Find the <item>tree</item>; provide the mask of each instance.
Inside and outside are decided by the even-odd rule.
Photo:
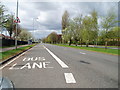
[[[56,32],[53,32],[47,36],[47,42],[52,43],[57,43],[58,39],[58,36]]]
[[[0,21],[1,19],[3,14],[6,10],[4,5],[1,4],[1,1],[0,3]]]
[[[23,28],[18,36],[21,41],[27,41],[32,38],[34,37],[31,35],[31,33],[24,29]]]
[[[68,10],[66,10],[63,15],[62,18],[62,30],[66,28],[68,26],[69,18],[69,13],[66,11]]]
[[[111,30],[112,26],[113,28],[117,22],[115,19],[116,19],[116,16],[114,12],[110,11],[109,11],[106,17],[104,17],[101,23],[101,25],[105,32],[105,49],[107,49],[108,37],[107,35],[109,30]]]
[[[66,38],[70,47],[71,43],[72,45],[73,34],[74,30],[75,26],[74,28],[74,24],[73,20],[69,20],[69,25],[66,29],[66,35],[65,33],[66,37]]]
[[[79,40],[81,42],[81,46],[82,46],[82,15],[81,15],[76,17],[73,19],[74,24],[73,37],[74,41],[75,41],[77,47],[77,45]]]
[[[66,10],[63,15],[62,18],[62,34],[63,36],[61,37],[65,38],[65,34],[64,36],[65,32],[65,29],[68,27],[69,23],[69,13],[66,11],[68,10]]]
[[[8,16],[9,15],[4,15],[4,12],[8,10],[5,9],[5,6],[1,4],[1,1],[0,4],[0,22],[1,32],[2,34],[2,29],[4,26],[6,22],[6,20]]]
[[[96,11],[94,9],[91,13],[92,21],[91,20],[92,30],[92,34],[94,42],[94,45],[96,40],[96,44],[97,46],[98,33],[99,29],[98,28],[98,15]]]
[[[13,33],[14,29],[15,28],[13,28],[15,24],[13,23],[14,17],[13,15],[9,15],[9,16],[5,24],[5,28],[6,28],[10,36],[11,37]]]
[[[88,47],[90,40],[94,40],[93,39],[92,30],[91,32],[92,28],[92,21],[91,23],[92,19],[90,16],[85,16],[83,19],[83,39],[86,43],[86,47]]]

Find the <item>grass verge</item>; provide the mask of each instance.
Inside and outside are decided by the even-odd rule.
[[[108,49],[102,48],[88,47],[84,47],[76,46],[72,46],[60,44],[55,44],[53,45],[61,46],[74,48],[86,50],[99,52],[109,54],[116,55],[120,55],[120,53],[118,53],[118,49]]]
[[[28,49],[36,45],[34,44],[30,45],[24,47],[21,47],[17,49],[9,50],[4,52],[0,52],[0,62],[4,60],[8,59],[8,58],[18,54],[18,53],[23,52],[23,51]]]

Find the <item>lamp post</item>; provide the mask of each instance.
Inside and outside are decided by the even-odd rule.
[[[0,24],[1,22],[0,28],[1,26],[1,35],[3,31],[3,12],[2,10],[1,17],[1,21]]]
[[[37,18],[33,18],[33,26],[34,36],[33,34],[34,38],[34,43],[35,41],[35,30],[34,26],[35,24],[34,20],[39,19]]]
[[[15,44],[15,49],[17,49],[17,35],[18,23],[16,23],[16,31]],[[17,5],[16,14],[16,19],[18,16],[18,0],[17,1]]]

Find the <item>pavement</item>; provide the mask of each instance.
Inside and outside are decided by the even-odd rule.
[[[14,84],[15,88],[118,88],[118,56],[111,55],[95,52],[77,49],[72,48],[64,47],[48,44],[39,44],[25,52],[19,56],[13,59],[9,62],[0,67],[1,72],[0,72],[2,76],[9,78]]]
[[[0,52],[5,52],[6,51],[15,49],[15,45],[14,47],[2,48],[0,48]],[[18,46],[16,47],[18,48],[26,46],[29,46],[27,45],[20,45]]]

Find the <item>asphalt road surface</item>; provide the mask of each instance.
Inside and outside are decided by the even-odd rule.
[[[14,84],[16,89],[17,88],[118,88],[118,56],[111,55],[94,52],[77,49],[64,47],[47,44],[39,44],[34,47],[16,58],[5,64],[1,67],[0,68],[2,75],[3,76],[9,78]]]

